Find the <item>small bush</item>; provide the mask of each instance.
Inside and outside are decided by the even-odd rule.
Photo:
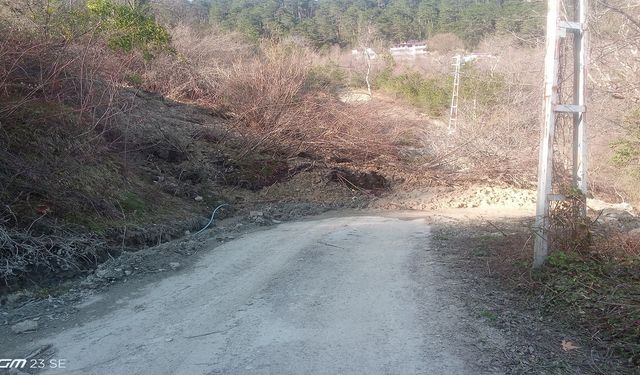
[[[90,0],[87,4],[88,10],[100,20],[97,24],[102,31],[108,35],[108,45],[113,49],[128,52],[138,49],[142,51],[146,59],[150,59],[155,52],[169,49],[170,37],[166,29],[157,23],[147,7],[133,4],[129,5],[118,4],[107,0]]]
[[[393,93],[398,94],[411,103],[421,108],[425,108],[427,112],[434,116],[438,116],[443,114],[449,106],[451,98],[450,94],[451,80],[448,76],[428,79],[419,73],[415,72],[398,75],[392,75],[389,70],[376,77],[374,84],[378,88]]]
[[[627,131],[627,136],[616,141],[611,144],[614,153],[612,159],[613,164],[620,168],[628,169],[636,178],[640,178],[640,109],[636,109],[626,116],[624,122],[624,126]]]
[[[237,62],[228,70],[224,72],[223,85],[220,89],[222,96],[223,105],[237,115],[245,125],[258,129],[272,129],[279,124],[288,110],[299,105],[298,101],[308,76],[309,68],[309,57],[307,51],[288,48],[275,44],[265,44],[262,48],[262,55],[245,62]]]
[[[460,96],[460,100],[471,101],[478,105],[484,106],[489,108],[501,101],[504,97],[507,86],[504,77],[498,73],[485,71],[477,69],[471,64],[466,64],[461,71]]]
[[[158,92],[172,99],[180,101],[191,101],[214,107],[219,103],[221,88],[225,74],[234,62],[250,59],[249,55],[254,49],[236,34],[222,34],[218,30],[210,28],[199,32],[190,27],[181,24],[170,30],[172,43],[175,54],[164,54],[147,63],[142,75],[144,88],[150,91]]]
[[[311,90],[309,85],[331,82],[336,85],[340,72],[333,68],[314,68],[311,63],[317,56],[308,49],[294,48],[280,44],[266,43],[261,46],[261,53],[254,57],[236,61],[230,66],[220,70],[219,86],[216,90],[219,105],[224,108],[233,119],[233,123],[245,141],[243,148],[245,155],[265,153],[291,156],[303,153],[310,156],[323,159],[340,158],[355,161],[372,160],[382,156],[396,157],[397,150],[393,143],[395,139],[395,127],[382,125],[383,120],[371,114],[371,107],[345,105],[325,91]]]
[[[325,65],[313,66],[309,71],[305,84],[307,91],[327,91],[334,92],[344,87],[345,83],[347,80],[347,76],[344,70],[334,63],[330,63]]]

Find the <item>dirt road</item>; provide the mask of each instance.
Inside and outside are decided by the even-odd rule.
[[[117,297],[99,296],[95,300],[114,300],[113,306],[96,318],[52,336],[42,338],[38,344],[53,344],[56,350],[55,358],[66,359],[66,369],[49,369],[44,373],[85,374],[443,374],[501,373],[494,360],[490,369],[485,359],[487,350],[500,348],[504,340],[482,320],[465,310],[462,303],[449,290],[457,282],[433,254],[429,244],[430,228],[423,219],[400,219],[367,216],[334,218],[283,224],[268,230],[251,233],[217,248],[206,255],[193,268]],[[90,311],[92,304],[88,300],[80,308]]]

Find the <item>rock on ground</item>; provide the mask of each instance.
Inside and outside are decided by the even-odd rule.
[[[38,322],[34,320],[27,320],[14,324],[11,328],[12,331],[17,334],[29,332],[37,330],[38,326]]]

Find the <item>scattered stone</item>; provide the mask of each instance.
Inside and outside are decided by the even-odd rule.
[[[191,234],[192,233],[188,230],[185,230],[184,233],[185,236],[187,236]]]
[[[93,275],[88,275],[82,282],[81,280],[81,285],[83,288],[94,289],[98,288],[103,285],[108,281],[108,278],[102,278],[95,276],[97,275],[91,274]]]
[[[37,330],[38,326],[38,322],[34,320],[27,320],[14,324],[11,328],[12,331],[17,334],[29,332]]]
[[[283,223],[282,222],[282,221],[274,219],[272,219],[272,223],[277,224]]]
[[[254,223],[261,224],[261,225],[266,223],[266,219],[264,213],[261,211],[250,211],[249,216],[250,220],[254,222]]]
[[[113,281],[118,280],[124,277],[125,275],[124,269],[121,267],[111,269],[108,264],[103,264],[96,269],[94,275],[97,280],[104,280]]]
[[[21,292],[15,292],[17,293],[10,294],[6,297],[6,301],[10,304],[14,304],[23,302],[27,300],[31,297],[29,293]]]
[[[201,196],[196,196],[194,199],[194,200],[200,202],[201,200],[202,202],[204,198]]]
[[[124,272],[126,276],[130,276],[132,273],[133,272],[129,270],[125,270]]]
[[[249,216],[251,218],[263,217],[264,215],[262,211],[250,211]]]
[[[616,211],[625,211],[630,213],[634,211],[634,208],[630,204],[625,202],[623,203],[609,203],[596,199],[587,199],[587,207],[595,211],[599,211],[608,210],[615,212]]]
[[[95,272],[95,276],[99,278],[107,278],[109,271],[106,269],[97,269]]]
[[[170,266],[172,270],[176,270],[176,269],[180,268],[181,264],[178,262],[173,262],[169,263],[169,265]]]

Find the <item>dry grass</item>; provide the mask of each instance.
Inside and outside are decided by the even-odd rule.
[[[0,196],[6,204],[0,210],[0,217],[6,217],[7,206],[12,205],[15,210],[22,211],[13,225],[25,224],[34,216],[36,207],[42,205],[56,210],[60,213],[85,210],[94,211],[96,205],[104,206],[100,199],[82,194],[83,186],[73,186],[82,177],[76,173],[87,166],[97,163],[110,146],[103,137],[114,125],[129,106],[119,95],[116,83],[121,77],[117,72],[122,71],[127,61],[115,58],[107,61],[108,52],[99,45],[81,45],[62,40],[39,41],[27,32],[13,33],[9,30],[3,30],[1,40],[3,52],[0,56],[0,70],[3,74],[0,83],[0,121],[2,129],[0,136]],[[107,210],[114,214],[118,212],[116,206]]]
[[[640,291],[640,259],[638,253],[638,238],[633,241],[614,222],[603,224],[598,221],[590,226],[592,239],[589,247],[578,247],[574,241],[563,241],[556,243],[556,247],[542,270],[532,271],[530,266],[534,235],[531,231],[532,219],[521,220],[503,220],[475,222],[465,227],[456,226],[449,229],[458,235],[444,238],[463,251],[476,271],[485,273],[499,281],[501,286],[510,290],[511,299],[506,302],[510,309],[520,306],[552,321],[545,327],[558,330],[561,334],[576,338],[583,350],[589,350],[603,371],[624,374],[635,374],[640,364],[640,324],[640,302],[638,298]]]

